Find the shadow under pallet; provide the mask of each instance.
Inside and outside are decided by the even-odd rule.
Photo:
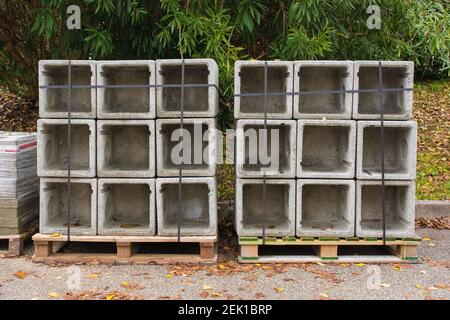
[[[69,264],[80,263],[128,264],[160,264],[183,263],[215,263],[217,259],[217,236],[182,236],[179,243],[177,237],[161,236],[79,236],[71,235],[69,245],[67,241],[67,236],[58,234],[52,235],[37,234],[32,237],[35,245],[35,255],[32,262],[55,263]]]
[[[240,237],[239,240],[240,251],[239,262],[244,263],[299,263],[322,262],[355,263],[359,262],[370,263],[411,263],[420,262],[417,253],[417,247],[421,241],[421,237],[405,238],[390,238],[386,239],[386,246],[381,238],[359,238],[355,237],[345,238],[303,237],[299,238],[293,237],[276,238],[270,237],[266,237],[264,243],[262,237]]]

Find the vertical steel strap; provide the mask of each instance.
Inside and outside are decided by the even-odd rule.
[[[180,242],[181,234],[181,226],[182,204],[182,169],[184,158],[184,146],[183,145],[182,152],[182,157],[181,161],[179,165],[179,171],[178,194],[178,202],[177,223],[177,236],[178,242]],[[182,139],[182,144],[184,144],[184,98],[185,74],[185,63],[184,58],[182,58],[181,69],[181,86],[180,90],[181,94],[180,99],[180,134],[183,135],[179,137]]]
[[[381,167],[381,191],[382,213],[382,217],[383,239],[383,245],[386,245],[386,220],[385,199],[385,173],[384,158],[385,160],[384,149],[385,145],[384,144],[384,107],[383,100],[382,77],[382,64],[379,60],[378,69],[378,87],[379,97],[380,119],[380,145]]]
[[[264,122],[264,133],[266,148],[266,153],[268,149],[268,143],[267,120],[267,109],[268,87],[268,64],[266,60],[264,63],[264,93],[263,100]],[[267,195],[266,174],[263,168],[263,176],[262,209],[262,244],[265,245],[266,223],[266,201]]]
[[[67,240],[70,244],[71,220],[71,156],[72,152],[71,147],[71,139],[72,141],[71,133],[72,135],[71,129],[71,125],[72,91],[72,70],[71,59],[68,62],[68,89],[67,87],[68,93],[67,107],[68,115],[68,132],[67,141],[68,145],[67,154],[68,158],[67,163],[68,170],[67,185]]]

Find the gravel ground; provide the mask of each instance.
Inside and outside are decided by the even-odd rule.
[[[201,299],[400,299],[450,299],[450,230],[419,229],[418,234],[431,240],[424,241],[418,250],[423,263],[397,265],[391,264],[369,265],[349,264],[321,265],[317,264],[297,265],[240,265],[232,261],[204,267],[184,266],[160,266],[156,265],[134,266],[119,265],[115,266],[99,265],[54,266],[32,263],[29,256],[22,258],[0,258],[0,299]],[[31,248],[27,248],[28,254],[32,253]]]

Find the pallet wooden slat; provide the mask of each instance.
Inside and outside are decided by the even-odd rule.
[[[417,250],[417,246],[422,242],[420,237],[397,239],[386,239],[386,245],[392,253],[392,255],[371,256],[356,255],[352,256],[346,255],[339,255],[338,250],[339,246],[384,246],[383,240],[378,238],[358,238],[354,237],[348,238],[314,238],[310,237],[304,238],[265,238],[264,245],[280,246],[280,255],[275,255],[267,256],[259,254],[259,248],[263,243],[263,239],[258,237],[239,237],[240,253],[239,261],[243,263],[260,263],[319,262],[334,262],[373,262],[377,263],[390,262],[402,262],[406,261],[411,262],[418,261]],[[317,255],[292,256],[290,255],[284,255],[281,246],[286,246],[288,245],[311,246]]]
[[[199,254],[176,254],[172,253],[162,254],[134,253],[136,246],[145,243],[175,243],[178,241],[177,237],[143,236],[81,236],[73,235],[69,238],[71,242],[83,242],[114,243],[116,246],[116,253],[86,253],[54,252],[53,245],[59,244],[67,242],[67,236],[58,234],[52,235],[37,234],[33,236],[36,248],[33,262],[58,263],[88,263],[94,261],[110,264],[112,263],[127,264],[135,263],[138,264],[148,264],[153,263],[157,264],[180,263],[215,263],[217,260],[217,236],[188,236],[180,238],[180,242],[187,243],[195,243],[199,245]]]
[[[38,225],[34,225],[33,227],[28,230],[28,231],[18,235],[0,235],[0,240],[7,240],[8,242],[8,248],[7,255],[10,256],[18,256],[22,255],[23,251],[23,244],[25,240],[29,239],[32,235],[36,233],[38,229]]]

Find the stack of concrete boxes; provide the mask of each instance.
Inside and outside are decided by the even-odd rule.
[[[176,87],[181,81],[181,60],[135,60],[129,61],[70,61],[70,67],[72,89],[71,100],[71,208],[70,213],[71,235],[176,235],[178,167],[172,162],[171,151],[177,144],[171,133],[180,126],[180,88]],[[38,123],[38,172],[41,179],[41,233],[67,233],[68,175],[68,93],[69,61],[40,61],[40,119]],[[182,235],[216,235],[217,223],[215,169],[215,162],[183,166],[183,182],[182,213]],[[214,118],[218,110],[218,70],[214,60],[185,60],[185,84],[202,83],[205,87],[184,87],[184,127],[192,133],[197,127],[208,132],[209,140],[200,138],[201,147],[209,146],[214,152],[213,140],[215,125]]]
[[[218,67],[213,59],[198,59],[176,60],[156,60],[156,110],[158,119],[156,120],[157,150],[157,167],[156,194],[158,230],[158,235],[174,236],[178,234],[178,226],[182,235],[217,235],[217,189],[215,176],[216,172],[216,149],[217,139],[215,118],[218,112]]]
[[[70,208],[71,233],[75,235],[94,235],[97,231],[96,207],[97,201],[96,156],[96,89],[90,87],[96,85],[96,62],[89,61],[47,60],[39,62],[39,106],[40,120],[38,120],[38,150],[37,169],[40,180],[40,232],[45,233],[66,233],[67,229],[68,209],[68,191],[71,197]],[[68,178],[68,109],[70,105],[71,112],[71,184],[69,189],[67,184]],[[72,100],[69,106],[69,90],[67,86],[71,83],[73,87],[71,91]]]
[[[415,221],[415,193],[417,126],[416,122],[412,121],[412,94],[414,66],[412,62],[404,62],[384,61],[381,67],[381,73],[382,89],[389,89],[381,95],[384,108],[384,160],[386,233],[386,237],[407,237],[414,236]],[[360,237],[379,237],[383,235],[382,218],[381,158],[380,130],[381,132],[379,98],[379,63],[375,61],[355,61],[354,66],[354,89],[361,91],[354,95],[353,104],[353,118],[357,120],[356,210],[356,235]]]
[[[295,61],[295,87],[298,93],[294,97],[294,117],[297,121],[297,193],[297,212],[296,235],[302,237],[343,237],[354,236],[355,216],[355,192],[356,134],[356,123],[352,118],[353,61]]]
[[[267,83],[264,85],[265,61],[238,61],[235,66],[235,89],[236,147],[236,228],[239,236],[262,236],[262,175],[266,173],[266,236],[331,237],[382,237],[381,167],[378,62],[326,61],[267,62]],[[385,113],[385,169],[386,187],[385,197],[387,237],[414,236],[414,188],[416,144],[416,124],[411,121],[412,108],[413,64],[408,62],[383,62],[382,75],[383,88],[392,89],[382,94]],[[260,129],[264,127],[264,102],[266,102],[266,124],[269,129],[280,129],[277,137],[269,131],[266,144],[260,144],[261,133],[253,134],[247,129]],[[270,170],[257,158],[268,153],[279,153],[278,171]],[[269,95],[264,96],[265,86]]]
[[[292,112],[294,77],[294,66],[293,62],[275,61],[264,62],[260,61],[238,61],[235,65],[234,81],[235,85],[234,113],[236,120],[236,195],[235,209],[236,229],[239,236],[261,236],[264,228],[266,236],[295,236],[295,183],[296,133],[296,122],[292,118]],[[265,201],[263,201],[264,183],[265,187]],[[263,130],[266,126],[267,131]],[[272,157],[273,161],[269,162]]]

